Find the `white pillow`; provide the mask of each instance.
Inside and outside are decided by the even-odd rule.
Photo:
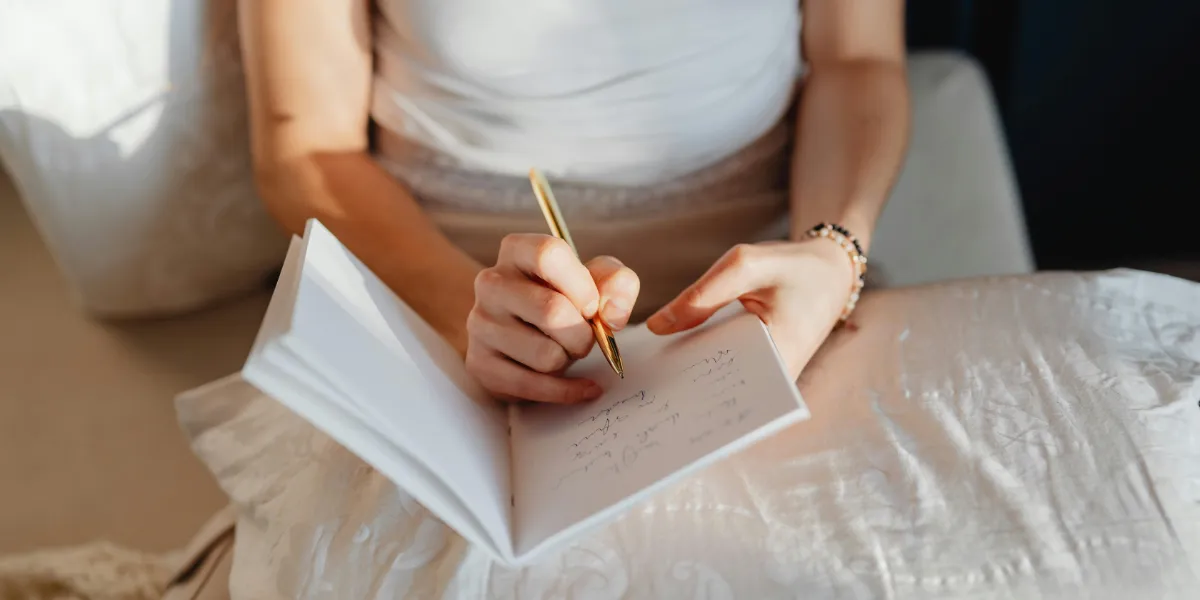
[[[282,258],[287,239],[265,212],[253,186],[236,22],[236,0],[92,0],[88,2],[0,0],[0,155],[28,209],[86,309],[106,316],[180,312],[253,288]]]

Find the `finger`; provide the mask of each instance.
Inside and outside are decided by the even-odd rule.
[[[599,307],[599,294],[590,275],[570,246],[565,242],[552,236],[541,234],[510,234],[501,241],[498,264],[509,264],[531,277],[536,277],[564,295],[585,318],[593,318]]]
[[[484,310],[494,317],[501,318],[511,315],[533,326],[559,344],[573,358],[582,358],[589,353],[594,343],[594,335],[590,326],[576,307],[561,293],[532,281],[514,269],[507,272],[502,269],[493,268],[482,271],[477,278],[475,292]]]
[[[540,331],[513,317],[496,317],[482,311],[472,311],[467,320],[467,328],[471,338],[521,364],[535,371],[546,373],[558,372],[570,364],[570,358],[563,347]]]
[[[746,244],[740,244],[732,248],[715,263],[703,276],[648,319],[647,326],[653,333],[666,334],[687,330],[704,322],[716,311],[745,294],[768,287],[777,280],[777,274],[773,272],[769,250]]]
[[[596,285],[600,295],[600,316],[605,323],[615,330],[622,329],[628,322],[640,289],[640,281],[635,272],[612,256],[601,256],[590,260],[586,265]]]
[[[472,346],[466,356],[468,369],[486,390],[504,399],[517,399],[551,403],[572,404],[596,399],[603,393],[601,388],[591,380],[575,378],[562,378],[532,371],[517,364],[486,347]]]

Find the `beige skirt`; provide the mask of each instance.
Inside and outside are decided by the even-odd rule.
[[[744,150],[694,175],[647,187],[611,187],[551,181],[576,245],[584,259],[600,255],[613,255],[638,273],[642,287],[632,318],[642,320],[700,276],[723,253],[737,243],[787,238],[789,231],[788,179],[791,129],[785,120]],[[471,171],[383,130],[379,132],[377,148],[378,161],[413,192],[422,206],[449,239],[482,264],[494,264],[501,239],[510,232],[549,232],[527,179]]]

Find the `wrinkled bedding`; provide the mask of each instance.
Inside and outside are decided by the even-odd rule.
[[[805,372],[799,385],[814,417],[658,495],[615,522],[535,566],[518,571],[493,564],[395,486],[305,422],[234,377],[178,402],[180,419],[194,447],[240,509],[232,584],[235,597],[272,598],[1091,598],[1197,598],[1200,592],[1200,284],[1132,271],[985,279],[871,293],[863,299],[853,328],[839,331]]]

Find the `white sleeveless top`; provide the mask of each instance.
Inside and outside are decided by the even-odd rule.
[[[609,185],[647,185],[692,173],[728,157],[766,133],[787,112],[800,68],[799,0],[376,0],[379,14],[375,20],[376,75],[371,113],[380,127],[456,161],[460,166],[487,173],[524,176],[532,165],[562,180]]]

